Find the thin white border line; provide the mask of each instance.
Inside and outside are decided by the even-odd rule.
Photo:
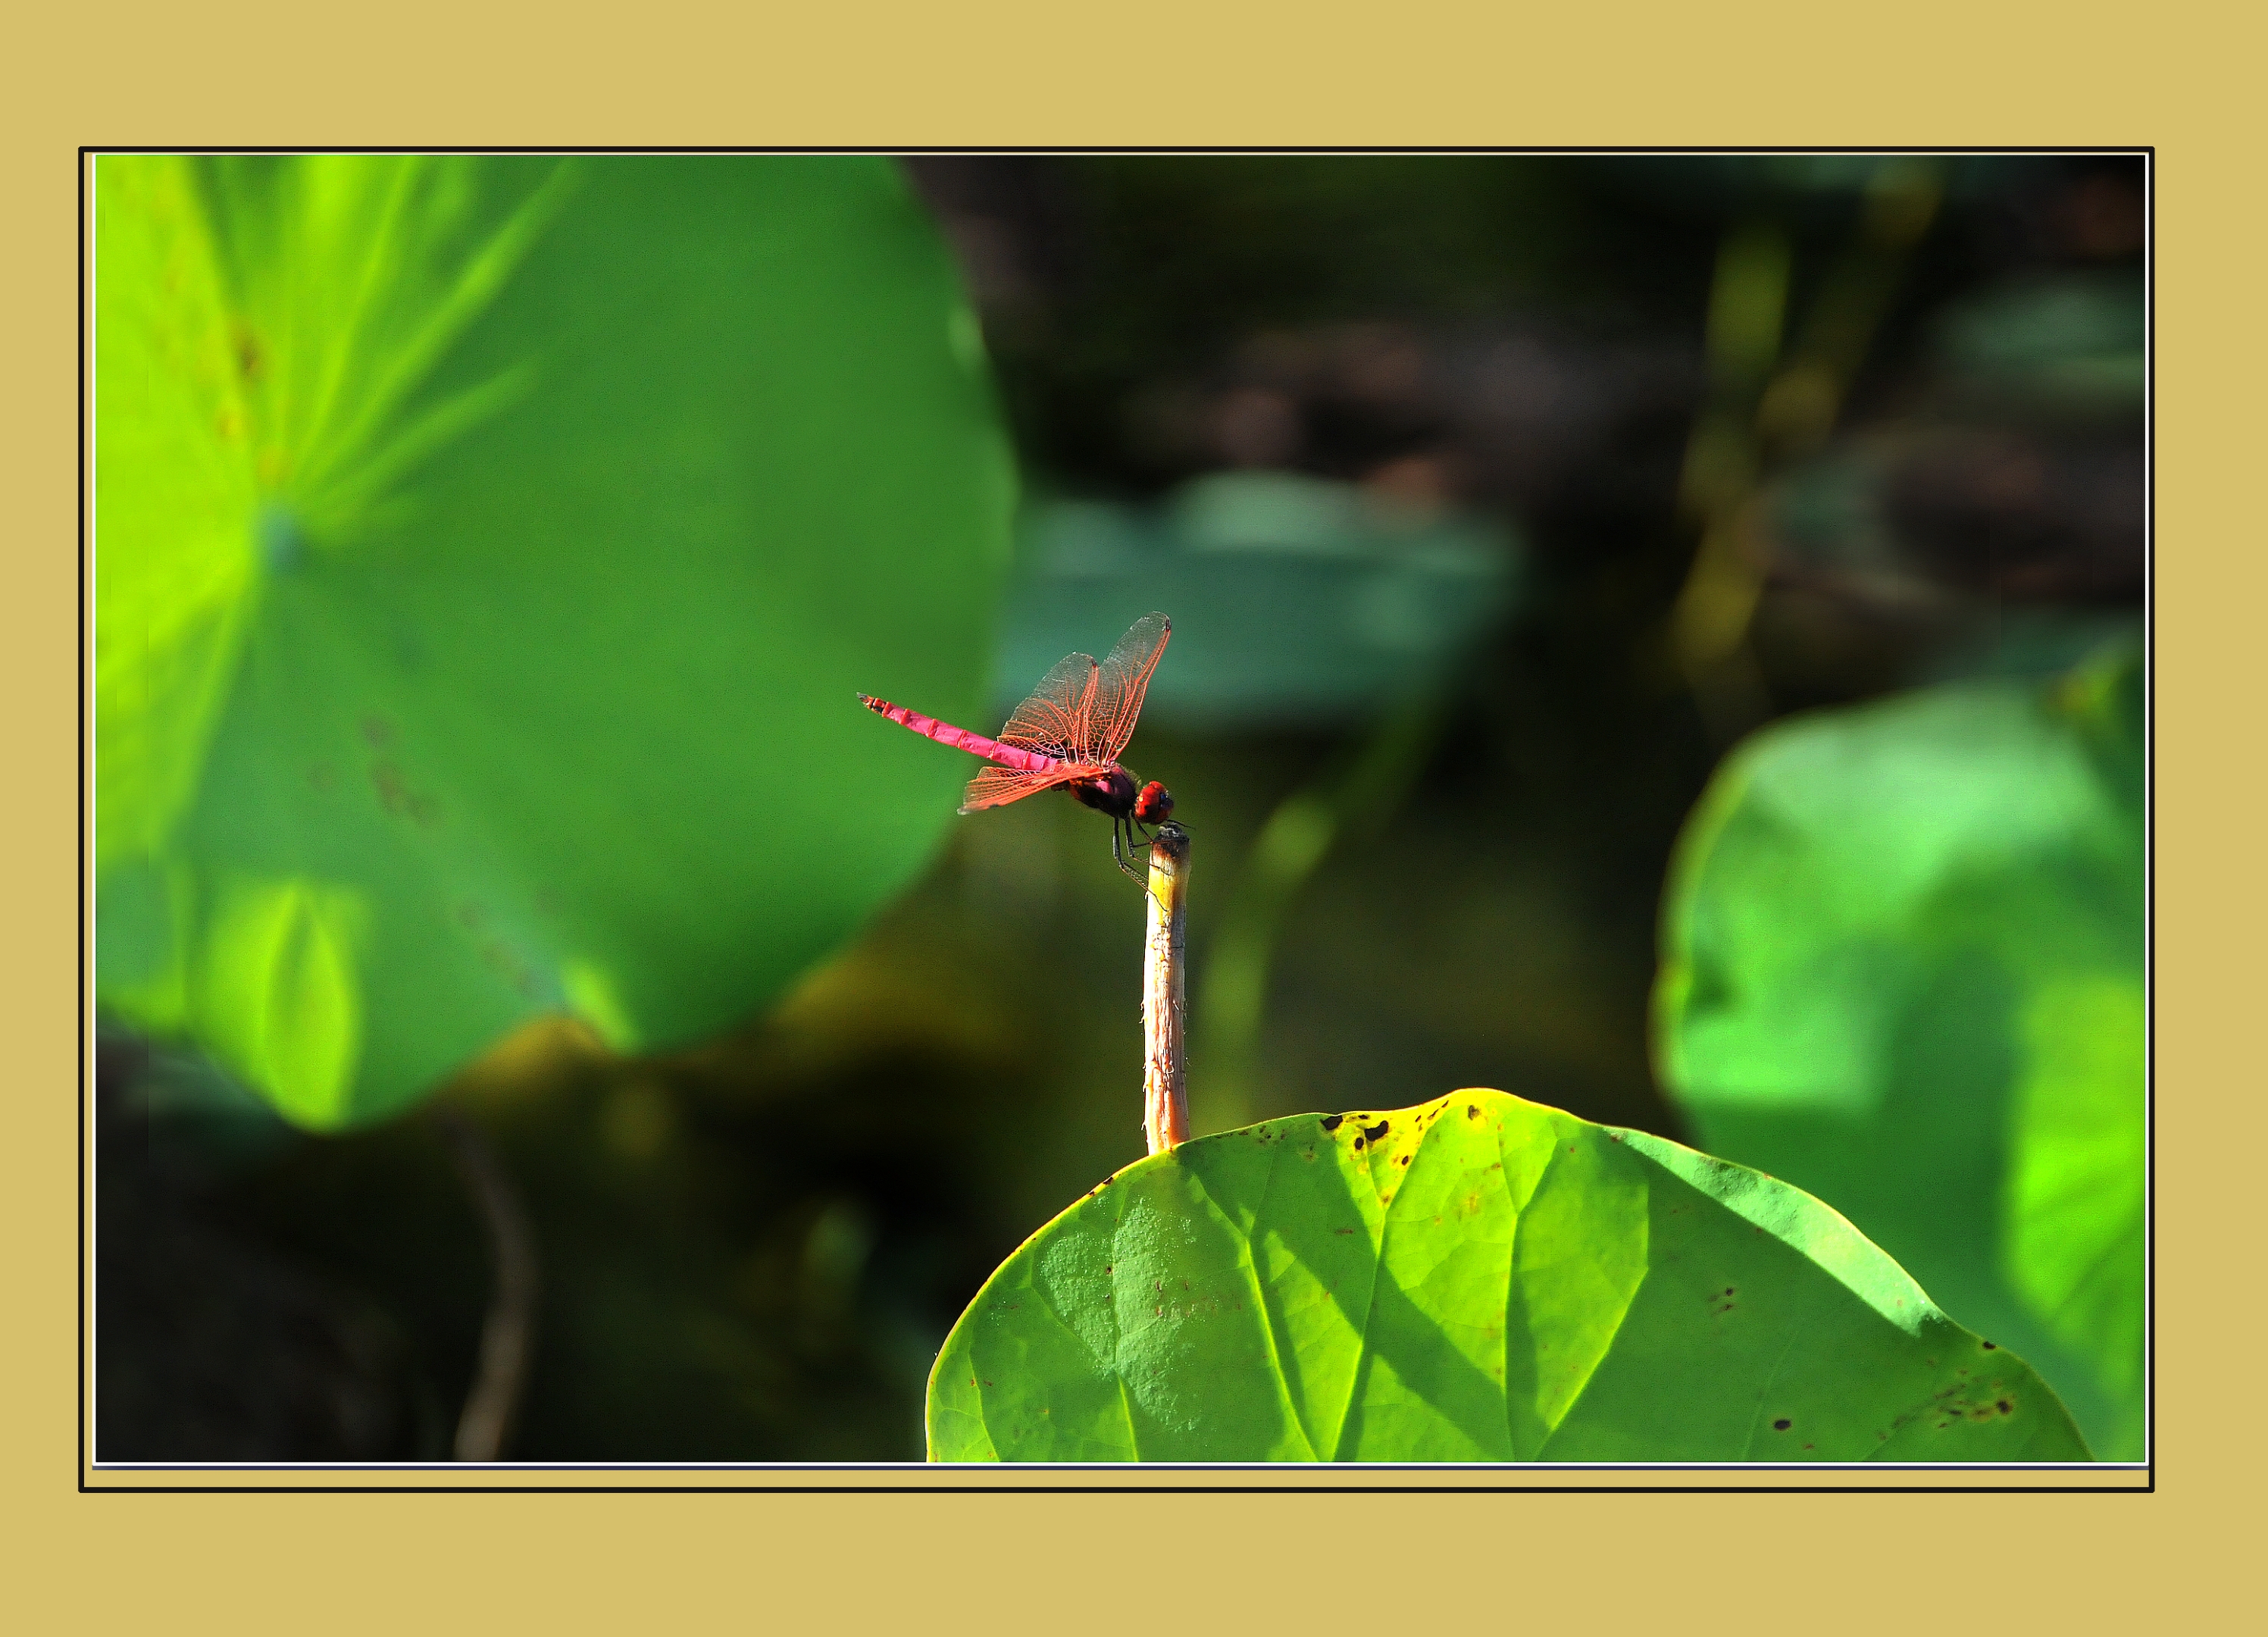
[[[2145,1462],[2154,1458],[2155,1410],[2154,1360],[2156,1339],[2154,1274],[2156,995],[2155,883],[2154,582],[2156,534],[2156,322],[2154,271],[2155,155],[2143,154],[2145,237],[2143,263],[2146,366],[2142,452],[2144,467],[2143,685],[2144,780],[2143,796],[2145,1054],[2144,1282],[2144,1319],[2141,1397]]]
[[[97,1096],[99,997],[96,882],[98,816],[97,579],[97,528],[96,490],[99,373],[96,368],[99,311],[97,155],[85,154],[80,178],[86,280],[82,294],[85,326],[80,365],[85,387],[85,419],[80,432],[86,455],[79,497],[84,525],[82,667],[85,772],[81,795],[85,809],[79,839],[85,875],[81,884],[83,938],[81,981],[85,999],[82,1051],[87,1080],[81,1091],[83,1295],[85,1305],[81,1342],[85,1348],[81,1384],[85,1412],[79,1438],[92,1464],[95,1456],[99,1379],[99,1185],[100,1135]]]
[[[109,1462],[93,1464],[96,1471],[330,1472],[713,1472],[1057,1471],[1120,1473],[1134,1471],[1238,1472],[1503,1472],[1543,1475],[1590,1471],[1737,1472],[2066,1472],[2148,1471],[2148,1462],[2080,1462],[1904,1463],[1874,1462],[1508,1463],[1264,1462],[1199,1463],[1137,1461],[1113,1463],[1024,1462],[774,1463],[438,1462],[348,1463]]]
[[[1771,148],[1710,147],[1382,147],[1365,148],[1234,146],[1190,147],[1025,147],[921,144],[798,147],[579,147],[571,145],[483,146],[460,147],[373,144],[359,147],[163,146],[88,148],[90,157],[158,154],[220,156],[244,154],[654,157],[844,157],[1101,158],[1137,157],[1183,158],[1736,158],[1908,157],[1977,158],[2149,157],[2150,145],[1988,146],[1918,147],[1894,145]]]

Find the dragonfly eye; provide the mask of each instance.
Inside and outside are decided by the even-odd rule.
[[[1145,785],[1137,797],[1134,812],[1137,819],[1145,824],[1154,824],[1161,822],[1170,815],[1174,807],[1174,799],[1160,783],[1153,780]]]

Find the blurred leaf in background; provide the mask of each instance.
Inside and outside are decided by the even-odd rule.
[[[858,158],[103,157],[97,169],[97,690],[99,988],[104,1005],[147,1030],[194,1038],[302,1125],[342,1127],[394,1111],[519,1023],[544,1013],[572,1013],[616,1051],[648,1051],[714,1032],[777,992],[916,874],[940,837],[961,770],[900,735],[862,731],[851,693],[882,689],[947,714],[977,714],[1007,540],[1013,479],[976,328],[936,232],[891,165]]]
[[[1899,629],[1940,632],[1915,680],[2066,669],[2117,632],[2135,630],[2143,571],[2143,398],[2146,313],[2139,269],[2090,268],[2007,277],[1956,296],[1916,328],[1918,358],[1896,415],[1880,415],[1794,461],[1770,485],[1756,516],[1756,549],[1768,559],[1781,602],[1770,623],[1786,652],[1804,623],[1815,627],[1798,651],[1804,670],[1848,665],[1848,651]]]
[[[1095,501],[1057,501],[1037,508],[1026,527],[1023,569],[1010,595],[999,681],[1009,689],[1128,610],[1159,605],[1177,610],[1172,665],[1161,668],[1149,695],[1148,719],[1187,731],[1222,733],[1357,722],[1435,681],[1484,639],[1512,605],[1520,563],[1515,536],[1498,520],[1400,501],[1354,485],[1285,472],[1219,473],[1182,486],[1154,509]]]
[[[1955,1320],[2014,1348],[2057,1386],[2103,1459],[2142,1456],[2146,1124],[2143,685],[2138,653],[2123,645],[2049,685],[2010,681],[1949,685],[1767,728],[1727,758],[1686,829],[1666,895],[1655,1033],[1660,1070],[1710,1151],[1781,1176],[1830,1202],[1906,1266]]]

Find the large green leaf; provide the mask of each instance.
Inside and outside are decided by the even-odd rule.
[[[98,161],[96,296],[97,835],[99,863],[147,852],[161,839],[191,796],[256,583],[251,525],[259,490],[247,451],[243,382],[209,224],[187,165],[178,160]]]
[[[1682,840],[1667,903],[1656,1031],[1661,1071],[1711,1150],[1771,1171],[1830,1201],[1922,1279],[1951,1316],[2017,1346],[2055,1383],[2105,1459],[2142,1455],[2145,1147],[2145,957],[2140,676],[2129,653],[2099,660],[2050,688],[2011,681],[1949,686],[1767,729],[1728,758]]]
[[[856,690],[887,691],[950,716],[980,702],[1013,489],[976,330],[938,238],[890,165],[838,158],[183,159],[130,155],[96,162],[99,962],[104,1001],[144,1027],[194,1036],[302,1124],[335,1126],[388,1112],[527,1017],[570,1011],[625,1050],[666,1045],[714,1030],[770,996],[912,875],[948,821],[960,769],[856,710]]]
[[[932,1460],[1820,1461],[2080,1461],[2088,1454],[2058,1399],[2020,1359],[1951,1324],[1899,1267],[1833,1212],[1790,1186],[1646,1134],[1602,1126],[1495,1091],[1467,1089],[1413,1110],[1281,1119],[1192,1142],[1121,1171],[1029,1239],[988,1281],[948,1338],[932,1375],[927,1419]]]

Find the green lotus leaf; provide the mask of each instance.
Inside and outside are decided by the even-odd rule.
[[[142,1028],[195,1038],[300,1124],[338,1127],[395,1110],[510,1029],[543,1013],[576,1014],[619,1049],[654,1049],[711,1033],[772,997],[916,873],[948,823],[961,769],[856,710],[858,689],[976,714],[1007,549],[1013,476],[976,329],[939,238],[891,165],[863,158],[179,157],[101,156],[95,181],[98,950],[104,1005]]]
[[[1417,1109],[1282,1118],[1189,1143],[1123,1169],[1032,1236],[986,1283],[948,1337],[930,1378],[930,1458],[939,1461],[1432,1462],[2086,1461],[2089,1453],[2056,1395],[2011,1352],[1955,1326],[1900,1267],[1832,1210],[1789,1185],[1644,1133],[1605,1127],[1493,1090],[1462,1090]]]
[[[2051,686],[2005,680],[1946,686],[1767,728],[1729,756],[1687,827],[1667,895],[1655,1034],[1661,1073],[1709,1149],[1771,1171],[1830,1201],[1921,1279],[1954,1317],[2016,1346],[2053,1383],[2105,1459],[2143,1456],[2146,1051],[2141,679],[2136,654],[2113,652]]]

